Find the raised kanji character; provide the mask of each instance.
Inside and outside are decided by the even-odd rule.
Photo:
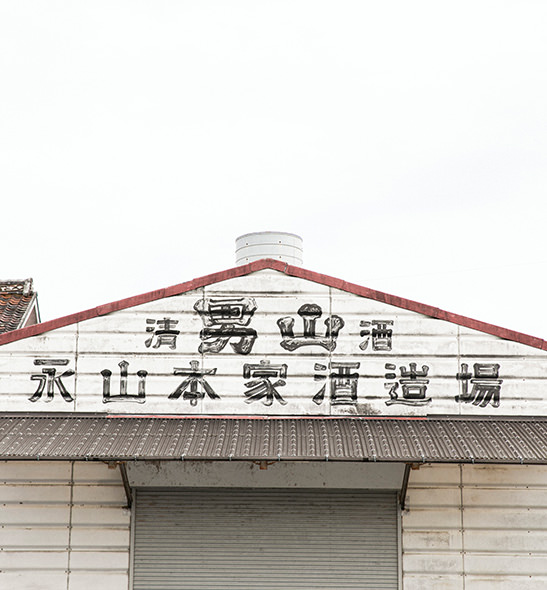
[[[359,373],[350,371],[360,368],[360,362],[331,362],[329,366],[332,372],[328,375],[317,374],[313,377],[317,381],[329,379],[329,384],[330,400],[332,405],[347,404],[357,404],[357,389]],[[326,382],[317,394],[313,397],[313,401],[318,405],[322,403],[324,399],[326,390]],[[327,371],[327,366],[316,363],[314,367],[316,371]]]
[[[220,353],[231,339],[237,339],[237,342],[229,342],[235,353],[245,355],[250,353],[258,334],[254,329],[247,327],[257,307],[254,298],[223,298],[215,299],[206,298],[198,300],[193,307],[199,314],[205,327],[200,332],[201,343],[198,349],[200,353]]]
[[[177,337],[180,333],[180,331],[174,329],[178,323],[178,320],[173,320],[167,317],[160,320],[146,319],[147,326],[145,331],[152,334],[145,342],[146,348],[150,347],[155,339],[155,343],[152,348],[158,348],[163,345],[167,345],[172,349],[176,349],[176,341]]]
[[[145,381],[148,374],[147,370],[140,370],[136,373],[139,379],[138,383],[137,394],[128,394],[128,369],[129,363],[124,360],[118,363],[120,370],[120,393],[117,395],[111,395],[111,381],[112,371],[105,369],[100,372],[103,378],[103,403],[126,401],[144,403],[145,399]]]
[[[432,398],[426,398],[427,387],[429,380],[425,378],[428,374],[429,366],[423,365],[421,370],[417,370],[417,363],[409,363],[409,370],[404,367],[400,367],[401,378],[397,381],[388,382],[384,384],[385,388],[389,390],[390,399],[386,401],[386,405],[400,404],[416,406],[429,404]],[[396,373],[390,372],[385,374],[385,379],[397,379]],[[384,366],[388,371],[394,371],[397,367],[393,364],[389,363]],[[397,392],[400,384],[402,387],[402,397],[399,397]]]
[[[287,369],[287,364],[271,365],[269,360],[264,360],[259,364],[245,364],[243,372],[244,379],[254,379],[244,384],[249,390],[244,392],[246,397],[246,403],[250,403],[261,400],[265,406],[272,406],[274,399],[283,405],[288,404],[275,388],[286,385]],[[273,383],[269,380],[274,378],[278,379]]]
[[[501,387],[503,380],[499,378],[499,371],[500,365],[495,363],[475,363],[473,366],[474,374],[468,373],[468,365],[465,363],[461,363],[461,372],[456,375],[457,379],[461,381],[461,395],[454,397],[457,402],[471,403],[476,406],[485,407],[490,403],[495,408],[499,407]],[[469,381],[473,385],[469,391]]]
[[[388,327],[393,325],[393,320],[372,320],[370,321],[361,321],[360,326],[368,329],[360,331],[360,336],[368,336],[358,347],[362,350],[366,350],[371,340],[372,340],[372,351],[392,351],[392,329]]]
[[[46,366],[42,370],[41,374],[35,374],[31,375],[30,379],[39,382],[36,392],[28,399],[32,402],[37,402],[42,396],[45,389],[46,395],[45,402],[51,402],[54,397],[55,386],[57,387],[62,398],[67,402],[71,402],[75,400],[69,393],[61,379],[76,374],[73,370],[66,370],[58,376],[56,366],[65,366],[69,363],[69,359],[34,359],[34,365],[39,366]]]
[[[174,392],[169,395],[169,399],[178,399],[182,394],[183,400],[189,400],[192,406],[196,406],[199,399],[204,399],[206,393],[212,399],[216,400],[221,398],[213,389],[203,376],[208,375],[216,375],[217,368],[209,369],[199,369],[199,361],[190,361],[190,369],[174,368],[174,375],[187,375],[188,377],[176,388]]]
[[[302,318],[303,324],[303,334],[295,337],[293,329],[295,321],[292,317],[286,317],[280,318],[277,322],[282,338],[280,345],[285,349],[291,352],[303,346],[310,346],[315,345],[320,346],[329,351],[333,351],[336,347],[338,334],[345,324],[341,316],[333,315],[325,319],[324,323],[326,327],[324,336],[316,335],[316,322],[322,315],[322,310],[320,306],[316,304],[304,304],[299,308],[297,313]]]

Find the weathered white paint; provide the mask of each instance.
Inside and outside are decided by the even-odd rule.
[[[411,472],[405,512],[402,517],[403,590],[484,590],[492,588],[507,590],[537,590],[547,587],[547,466],[439,465],[427,465]]]
[[[92,588],[104,590],[126,590],[128,586],[130,512],[125,508],[126,498],[118,469],[109,469],[107,465],[100,463],[45,462],[41,463],[17,462],[1,462],[0,470],[0,588],[13,588],[19,590],[82,590]]]
[[[440,414],[485,415],[544,415],[547,389],[547,352],[274,271],[264,270],[180,295],[134,307],[0,347],[0,408],[6,412],[90,412],[163,414],[410,415]],[[547,466],[424,465],[412,472],[402,522],[402,590],[483,590],[487,588],[540,590],[547,586]],[[9,462],[0,465],[0,587],[19,589],[127,589],[130,538],[128,509],[119,471],[99,463]],[[129,477],[134,486],[289,487],[399,489],[402,476],[402,465],[276,463],[264,469],[252,463],[177,463],[129,464]],[[198,352],[203,321],[193,307],[199,299],[255,298],[257,308],[249,325],[259,333],[250,355],[235,354],[229,343],[219,354]],[[339,314],[345,322],[332,352],[315,345],[291,351],[284,350],[277,320],[293,316],[295,336],[302,332],[302,321],[296,312],[305,302],[320,305],[324,315],[316,324],[316,334],[323,334],[325,317]],[[502,382],[500,408],[455,402],[462,384],[456,377],[463,363],[499,363]],[[386,364],[393,364],[399,381],[399,370],[412,364],[429,366],[427,393],[432,403],[423,406],[387,405]],[[288,404],[245,403],[244,364],[288,365],[287,376],[277,389]],[[330,405],[328,390],[321,406],[312,401],[330,371],[316,368],[337,363],[359,363],[357,405]],[[211,400],[207,395],[196,404],[167,398],[186,377],[173,374],[178,369],[188,369],[195,360],[200,368],[217,371],[206,378],[221,400]],[[36,359],[66,359],[69,363],[55,370],[75,372],[61,379],[74,401],[64,402],[56,385],[53,401],[29,401],[40,382],[29,377],[42,374],[43,365],[34,365]],[[129,362],[128,394],[137,393],[137,370],[146,370],[146,403],[122,402],[103,403],[103,369],[110,369],[112,395],[119,393],[119,361]],[[393,321],[393,350],[361,349],[363,323],[374,320]],[[157,321],[167,317],[177,321],[177,348],[146,346],[148,319]]]
[[[0,398],[3,411],[89,412],[167,414],[378,415],[470,414],[479,415],[539,415],[543,414],[547,387],[547,352],[472,330],[271,270],[265,270],[220,282],[195,291],[137,306],[0,347]],[[249,325],[259,334],[249,355],[236,354],[229,343],[220,353],[199,353],[200,332],[205,325],[193,306],[203,298],[226,299],[236,297],[254,298],[257,307]],[[336,314],[345,321],[332,352],[317,345],[301,347],[291,352],[281,347],[282,337],[276,321],[284,317],[295,318],[294,333],[300,336],[304,323],[296,312],[305,303],[315,303],[323,309],[323,315],[316,325],[316,334],[323,335],[325,330],[324,319]],[[461,393],[461,381],[457,378],[464,362],[472,374],[474,363],[500,364],[501,407],[481,407],[455,400]],[[287,404],[282,406],[276,399],[269,407],[258,401],[246,403],[245,392],[253,379],[244,377],[244,365],[258,365],[262,362],[287,366],[287,377],[276,388]],[[389,383],[399,382],[398,394],[401,399],[401,367],[408,369],[411,363],[428,367],[426,398],[432,402],[422,405],[389,404]],[[40,383],[30,377],[42,374],[43,367],[33,364],[36,359],[67,359],[68,365],[56,368],[58,376],[68,370],[76,373],[61,379],[75,401],[64,402],[56,386],[53,401],[45,403],[45,394],[35,403],[29,401]],[[206,395],[195,406],[185,399],[169,399],[169,395],[188,377],[174,372],[188,370],[194,361],[200,369],[214,371],[205,378],[221,399],[215,400]],[[329,387],[332,363],[360,363],[349,371],[358,373],[357,404],[330,404]],[[132,400],[103,403],[103,369],[111,371],[111,395],[120,394],[120,361],[128,362],[128,394],[137,394],[139,378],[136,371],[145,370],[146,401],[141,404]],[[373,350],[371,342],[364,351],[359,347],[366,339],[361,332],[372,327],[360,325],[373,320],[393,321],[392,351]],[[145,343],[154,333],[146,332],[147,320],[159,321],[165,318],[176,320],[179,332],[174,350],[165,345],[155,348],[156,338],[148,348]],[[323,402],[318,406],[312,399],[326,383],[327,388]],[[397,374],[395,379],[386,377],[389,372]]]
[[[402,550],[403,590],[426,590],[442,588],[452,590],[483,590],[494,587],[508,590],[545,588],[547,580],[547,466],[423,465],[412,471],[402,521]],[[100,463],[22,462],[0,463],[0,547],[0,587],[23,589],[78,589],[97,587],[113,590],[126,590],[129,553],[129,513],[124,507],[126,501],[118,470]],[[401,466],[375,466],[320,464],[274,464],[263,470],[255,464],[205,463],[129,465],[130,479],[135,486],[152,485],[283,487],[391,487],[395,476],[400,477]]]
[[[201,462],[149,462],[127,463],[129,483],[135,487],[170,487],[240,487],[263,488],[301,488],[401,490],[405,464],[391,463],[343,463],[279,462],[221,462],[217,461]]]

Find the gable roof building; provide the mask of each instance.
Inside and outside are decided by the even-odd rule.
[[[547,418],[545,410],[546,341],[302,269],[283,260],[284,254],[251,260],[247,249],[236,268],[0,335],[0,439],[7,527],[1,556],[10,555],[0,574],[13,588],[25,588],[39,576],[43,588],[82,588],[92,580],[108,589],[211,588],[431,588],[542,587],[546,582],[547,525],[542,512],[547,498]]]

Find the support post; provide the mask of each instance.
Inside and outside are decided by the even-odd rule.
[[[402,511],[405,509],[405,504],[407,491],[412,464],[408,462],[405,466],[405,470],[403,476],[402,486],[401,487],[399,500],[400,502],[400,507]]]
[[[125,462],[118,462],[122,479],[124,487],[127,500],[127,508],[131,508],[132,504],[132,493],[128,478],[126,464]]]

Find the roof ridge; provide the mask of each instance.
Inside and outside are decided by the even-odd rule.
[[[164,298],[185,293],[226,280],[243,276],[266,269],[274,270],[295,277],[311,281],[383,303],[445,321],[542,350],[547,350],[547,342],[543,339],[443,310],[439,308],[372,289],[276,260],[265,258],[175,285],[102,305],[46,322],[0,334],[0,345],[37,335],[59,328],[128,308]]]
[[[26,278],[28,279],[6,280],[0,280],[0,293],[14,293],[26,295],[30,295],[33,291],[33,278]]]

